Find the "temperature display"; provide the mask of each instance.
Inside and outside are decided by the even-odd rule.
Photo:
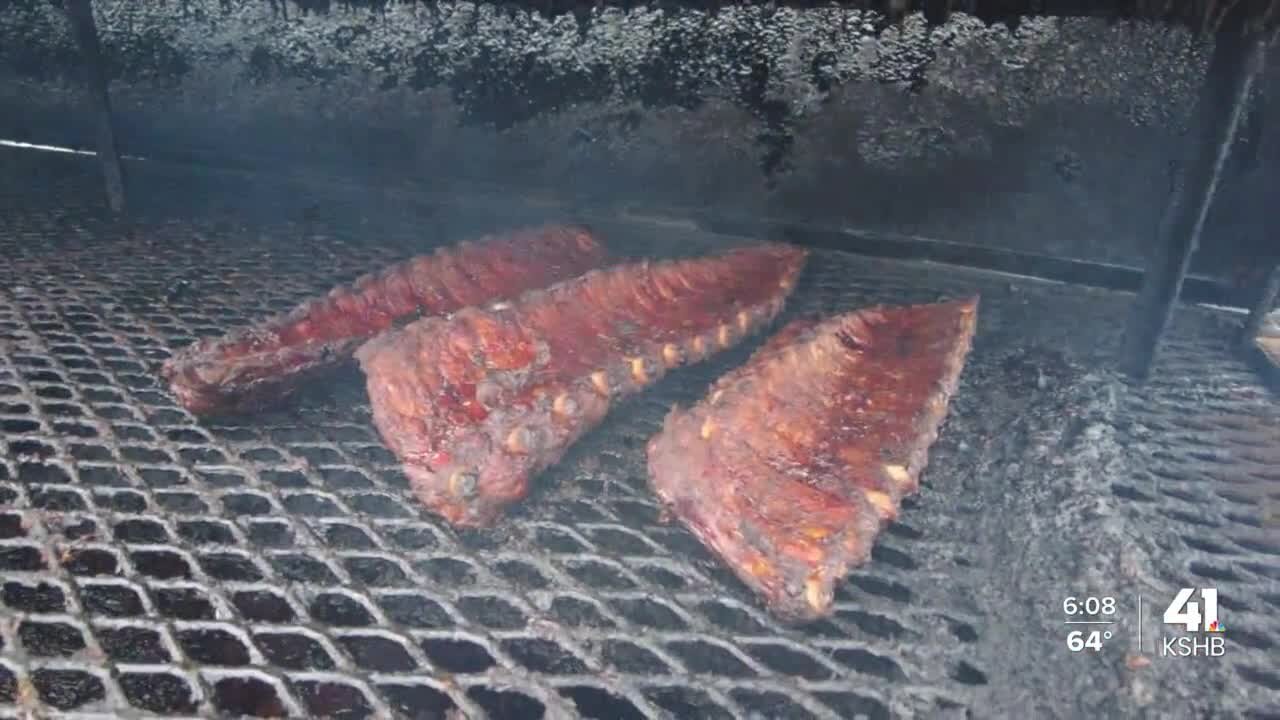
[[[1065,624],[1071,627],[1067,633],[1066,642],[1068,649],[1074,653],[1086,651],[1099,652],[1106,641],[1113,637],[1112,627],[1117,610],[1116,598],[1109,596],[1071,596],[1063,599],[1062,610],[1066,617]]]
[[[1068,633],[1067,638],[1067,648],[1073,652],[1080,652],[1087,649],[1095,652],[1101,650],[1103,642],[1113,637],[1113,632],[1109,630],[1075,630]]]

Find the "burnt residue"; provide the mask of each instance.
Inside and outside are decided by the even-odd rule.
[[[176,45],[171,35],[162,31],[154,30],[135,35],[117,31],[103,37],[105,59],[109,76],[113,80],[123,80],[146,79],[162,86],[176,86],[191,69],[191,64],[185,52]]]
[[[713,98],[728,99],[746,108],[761,121],[771,144],[785,148],[788,118],[808,115],[820,108],[835,87],[863,78],[922,89],[938,50],[989,46],[1006,68],[1022,68],[1056,32],[1053,21],[991,26],[968,15],[934,28],[917,15],[891,23],[884,14],[852,7],[732,6],[708,10],[679,4],[618,7],[553,3],[525,6],[455,3],[206,0],[142,5],[121,0],[102,0],[95,5],[115,80],[122,84],[178,83],[197,67],[204,74],[229,71],[242,81],[324,84],[341,75],[368,75],[373,89],[424,91],[444,87],[466,121],[504,128],[584,103],[636,102],[647,108],[694,108]],[[75,68],[75,55],[58,12],[49,4],[26,2],[0,13],[0,59],[19,75],[47,78]]]
[[[1140,265],[1170,180],[1170,170],[1208,56],[1189,30],[1105,19],[1022,17],[1015,2],[930,3],[947,12],[884,14],[885,3],[736,5],[555,2],[508,4],[395,0],[193,0],[159,3],[95,0],[123,148],[131,154],[245,167],[311,167],[374,180],[438,180],[444,174],[602,202],[770,215]],[[0,117],[0,136],[81,147],[92,146],[92,131],[81,112],[77,57],[61,13],[48,0],[21,0],[0,8],[0,104],[21,109]],[[1209,222],[1215,248],[1266,240],[1251,204],[1271,185],[1280,148],[1263,122],[1254,122],[1235,157],[1244,160]],[[1256,102],[1259,119],[1274,95],[1273,91]],[[1207,253],[1198,263],[1230,266]]]
[[[990,23],[1004,23],[1015,30],[1024,17],[1053,13],[1102,17],[1112,19],[1141,19],[1181,23],[1199,32],[1212,32],[1227,23],[1231,14],[1239,16],[1236,20],[1252,27],[1274,26],[1280,18],[1280,1],[1274,0],[1239,4],[1225,0],[1193,0],[1189,2],[1166,0],[1141,0],[1123,3],[1063,2],[1051,4],[1021,0],[863,0],[852,2],[845,1],[845,5],[883,13],[883,24],[898,22],[909,13],[920,12],[933,24],[943,23],[954,12],[965,12]],[[291,3],[302,13],[328,13],[337,8],[349,12],[356,9],[385,10],[392,0],[264,0],[284,12]],[[571,12],[581,13],[601,2],[590,3],[579,0],[537,0],[522,5],[552,14]],[[701,9],[709,4],[692,0],[665,0],[664,5],[671,7],[689,6]],[[808,8],[817,4],[809,0],[785,0],[777,4]],[[399,0],[406,4],[415,4],[426,0]]]
[[[733,6],[708,10],[680,4],[619,7],[558,3],[529,6],[453,3],[204,0],[148,5],[106,0],[95,3],[112,78],[117,84],[176,87],[197,67],[204,73],[234,73],[239,81],[257,85],[325,86],[339,76],[366,75],[378,91],[446,89],[463,122],[501,130],[582,105],[638,101],[642,107],[694,109],[715,98],[742,106],[757,121],[758,159],[766,178],[787,167],[796,121],[820,108],[833,88],[861,77],[922,89],[936,47],[1011,30],[968,26],[937,32],[917,17],[889,22],[887,15],[854,7]],[[16,75],[44,80],[74,73],[77,60],[59,14],[50,4],[22,3],[0,14],[0,58]],[[1035,40],[1014,55],[1035,48]]]

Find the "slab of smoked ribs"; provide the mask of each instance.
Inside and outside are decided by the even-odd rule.
[[[915,491],[970,348],[976,318],[977,298],[937,304],[863,309],[823,321],[799,320],[789,324],[754,353],[747,363],[717,380],[704,400],[689,410],[674,409],[647,448],[651,484],[662,502],[782,619],[809,620],[830,614],[834,587],[852,566],[865,562],[881,526],[897,517],[901,497]]]
[[[613,402],[657,382],[670,368],[697,361],[730,346],[773,319],[796,283],[807,253],[782,244],[763,244],[704,258],[624,265],[593,272],[492,308],[467,308],[448,318],[426,318],[369,342],[356,353],[367,377],[374,421],[386,443],[401,460],[418,497],[432,511],[459,526],[490,526],[508,505],[526,496],[530,477],[558,461],[569,446],[603,419]]]
[[[183,349],[166,362],[161,371],[180,403],[197,414],[243,411],[276,403],[319,373],[348,361],[358,345],[379,333],[420,314],[437,315],[450,313],[463,307],[514,297],[525,291],[582,274],[605,263],[605,251],[589,229],[579,226],[545,226],[464,242],[393,265],[376,274],[365,275],[349,286],[339,286],[323,297],[303,303],[290,312],[219,338],[205,338]]]

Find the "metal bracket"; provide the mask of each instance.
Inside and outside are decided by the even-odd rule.
[[[65,0],[60,5],[67,16],[81,53],[89,99],[95,118],[95,129],[98,158],[102,166],[108,203],[114,213],[123,213],[125,206],[125,193],[123,173],[116,142],[104,60],[90,0]]]
[[[1208,70],[1199,95],[1192,140],[1177,173],[1174,187],[1158,230],[1157,241],[1143,279],[1143,284],[1128,321],[1120,357],[1122,370],[1137,380],[1146,380],[1155,361],[1159,342],[1168,324],[1180,293],[1225,165],[1244,117],[1253,83],[1263,68],[1266,50],[1272,38],[1270,33],[1256,32],[1244,34],[1224,30],[1217,35]]]

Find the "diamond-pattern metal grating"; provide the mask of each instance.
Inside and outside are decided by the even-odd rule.
[[[1135,686],[1174,687],[1260,718],[1280,707],[1280,678],[1274,660],[1280,637],[1280,411],[1247,371],[1225,354],[1232,325],[1206,310],[1182,312],[1155,382],[1135,391],[1096,369],[1114,346],[1127,297],[940,267],[816,252],[789,312],[841,310],[876,301],[918,301],[982,291],[979,338],[921,493],[839,592],[833,618],[805,628],[780,627],[679,525],[663,525],[644,481],[643,447],[671,403],[694,401],[717,374],[745,358],[750,346],[678,374],[622,407],[538,482],[538,490],[495,530],[457,534],[414,504],[404,477],[372,428],[358,372],[350,372],[280,411],[229,423],[200,422],[176,406],[156,379],[157,363],[197,335],[221,333],[436,242],[562,214],[547,208],[440,202],[389,195],[139,166],[131,168],[135,222],[115,224],[96,208],[96,168],[82,160],[9,152],[0,184],[0,713],[451,717],[786,717],[994,716],[1019,683],[1042,684],[1046,716],[1152,707]],[[1202,581],[1219,587],[1233,651],[1213,672],[1156,658],[1148,676],[1124,677],[1127,648],[1113,644],[1094,665],[1079,664],[1063,649],[1057,607],[1065,594],[1160,592]],[[641,255],[701,251],[729,241],[681,228],[602,220],[596,223],[612,246]],[[1100,573],[1088,559],[1126,536],[1140,549],[1129,572]],[[1027,590],[1036,548],[1072,536],[1047,583]],[[1095,700],[1052,678],[1070,666],[1080,685],[1116,690]],[[1044,626],[1015,627],[1022,644],[1000,638],[1020,608]],[[1066,501],[1039,495],[1057,484],[1075,489]],[[1079,500],[1096,511],[1072,515]]]

